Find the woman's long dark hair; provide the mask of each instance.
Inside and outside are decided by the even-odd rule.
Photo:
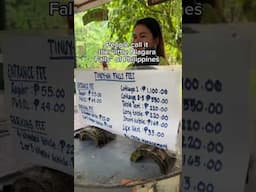
[[[152,34],[154,38],[158,38],[159,40],[159,42],[156,49],[156,52],[158,56],[161,56],[165,58],[165,54],[164,43],[163,38],[162,31],[161,27],[159,23],[156,19],[148,17],[146,18],[144,18],[137,21],[134,27],[134,28],[138,25],[143,25],[147,27],[150,31]]]

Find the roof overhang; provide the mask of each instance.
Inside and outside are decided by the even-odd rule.
[[[74,12],[76,13],[85,11],[89,9],[97,7],[106,3],[110,2],[112,0],[74,0]]]

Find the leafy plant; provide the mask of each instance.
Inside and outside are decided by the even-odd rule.
[[[95,21],[85,26],[82,23],[82,16],[88,12],[86,12],[75,15],[75,31],[77,46],[78,50],[81,42],[85,43],[86,50],[84,55],[86,55],[85,57],[80,53],[77,55],[79,67],[94,68],[100,67],[100,63],[92,60],[97,54],[97,50],[94,48],[101,49],[104,47],[104,43],[109,42],[116,42],[120,43],[131,42],[131,37],[133,26],[137,20],[146,17],[154,17],[159,21],[162,27],[165,44],[166,54],[171,64],[181,64],[181,38],[182,32],[181,28],[182,12],[181,0],[172,0],[153,6],[147,6],[147,0],[112,0],[111,2],[101,6],[109,10],[108,18],[109,18],[108,22],[101,22]],[[113,60],[109,64],[111,68],[120,69],[124,69],[129,63],[118,63]],[[96,27],[100,25],[100,29]],[[85,58],[87,62],[84,61]]]
[[[48,0],[44,1],[32,0],[7,0],[5,1],[6,11],[6,25],[7,29],[23,31],[34,30],[39,30],[44,31],[46,30],[65,29],[67,28],[65,17],[56,14],[53,16],[49,16],[49,2]],[[60,2],[61,4],[65,4],[70,1],[66,0],[61,0]]]

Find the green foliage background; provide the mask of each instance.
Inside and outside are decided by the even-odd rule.
[[[233,22],[231,23],[238,22],[255,22],[256,20],[256,1],[254,0],[223,0],[224,2],[224,14],[227,19],[228,22]]]
[[[157,19],[160,23],[162,27],[165,43],[166,54],[170,64],[181,64],[181,40],[182,32],[181,28],[182,16],[182,6],[181,4],[182,0],[172,0],[153,6],[147,6],[147,0],[114,0],[102,6],[104,8],[109,9],[109,21],[95,21],[83,26],[82,16],[88,12],[82,12],[75,15],[75,33],[77,53],[77,61],[78,67],[85,68],[97,68],[101,67],[100,63],[95,61],[95,58],[98,54],[98,49],[102,49],[106,42],[131,43],[132,28],[137,20],[146,17],[152,17]],[[110,68],[115,69],[124,69],[129,63],[120,63],[110,62]]]
[[[65,17],[61,16],[57,13],[53,16],[49,16],[49,2],[52,0],[5,0],[6,14],[6,28],[9,30],[22,31],[27,32],[32,30],[36,31],[37,30],[45,31],[50,30],[62,30],[67,28]],[[66,4],[70,1],[68,0],[59,0],[60,4]]]

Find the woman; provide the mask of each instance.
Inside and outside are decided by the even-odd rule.
[[[128,67],[130,67],[142,65],[168,65],[168,62],[165,55],[164,43],[163,38],[162,31],[160,25],[157,20],[153,18],[147,17],[149,18],[144,18],[137,21],[134,27],[133,32],[133,41],[132,45],[134,45],[134,49],[135,49],[137,54],[137,58],[141,58],[140,61],[144,58],[145,62],[138,62],[138,61]],[[145,52],[148,53],[152,53],[148,55],[146,55],[140,53],[145,53],[143,50],[148,52]],[[155,56],[155,59],[151,59],[154,58]]]

